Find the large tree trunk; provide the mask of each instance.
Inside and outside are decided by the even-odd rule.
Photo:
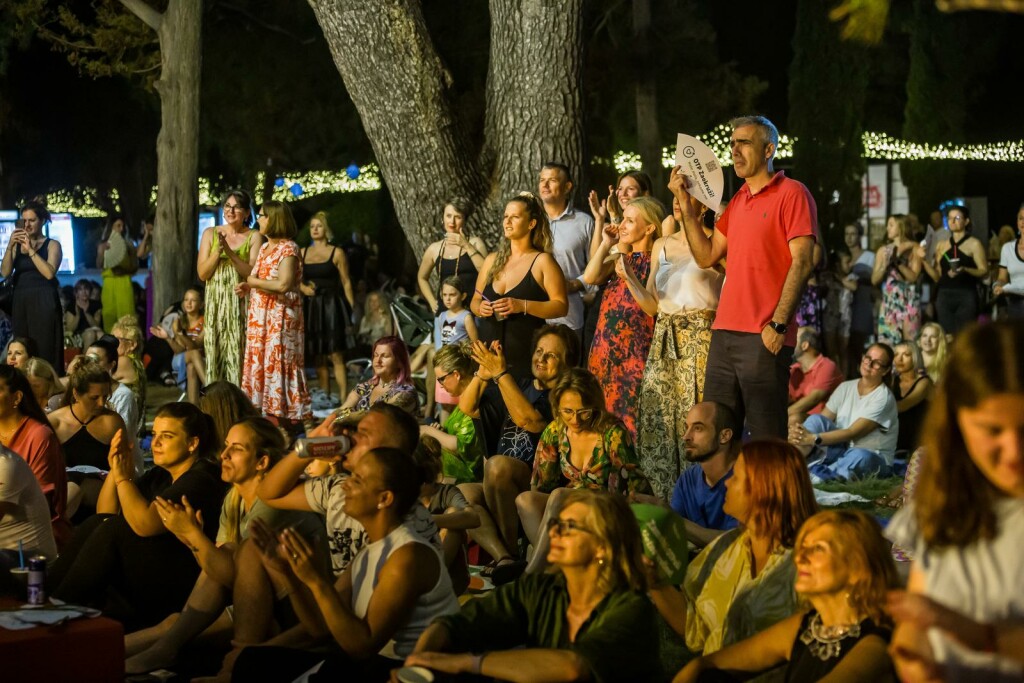
[[[635,101],[638,141],[642,164],[642,170],[650,176],[655,188],[662,188],[667,180],[664,167],[661,161],[663,144],[658,118],[656,70],[658,66],[652,49],[650,0],[633,0],[633,35],[636,52],[634,57]]]
[[[514,191],[535,188],[541,163],[556,158],[582,174],[583,136],[580,78],[582,58],[582,0],[491,0],[491,53],[488,80],[484,149],[474,150],[453,109],[450,74],[443,65],[430,39],[419,0],[309,0],[325,35],[336,64],[363,123],[405,234],[417,256],[440,235],[440,216],[445,198],[456,193],[468,197],[478,208],[468,223],[493,247],[500,238],[499,206]]]
[[[161,100],[161,127],[157,140],[157,208],[151,268],[153,274],[155,311],[161,311],[178,298],[196,279],[195,267],[198,215],[198,151],[201,69],[202,0],[170,0],[162,15],[144,0],[120,0],[122,4],[157,33],[162,61],[160,77],[155,85]]]
[[[195,266],[198,218],[198,157],[200,104],[202,0],[170,0],[158,33],[162,59],[161,78],[155,83],[161,99],[161,128],[157,141],[158,170],[157,212],[153,250],[154,310],[159,311],[180,298],[186,288],[196,280]]]

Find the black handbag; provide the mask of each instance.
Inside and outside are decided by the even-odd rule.
[[[8,316],[12,316],[13,305],[14,279],[13,274],[0,282],[0,310],[3,310]]]

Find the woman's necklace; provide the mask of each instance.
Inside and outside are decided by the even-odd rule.
[[[820,614],[815,613],[808,626],[800,636],[800,640],[806,645],[809,652],[821,661],[825,661],[837,657],[841,654],[841,642],[847,638],[859,638],[861,630],[860,623],[826,626],[822,623]]]

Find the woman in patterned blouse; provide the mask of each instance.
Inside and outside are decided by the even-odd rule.
[[[623,476],[623,470],[635,470],[637,461],[632,438],[619,419],[607,412],[604,393],[598,379],[586,370],[574,368],[566,372],[551,393],[551,404],[555,409],[555,418],[542,433],[535,457],[530,490],[519,495],[516,500],[522,526],[535,551],[526,572],[541,571],[546,565],[548,535],[541,533],[550,517],[556,517],[561,509],[563,494],[574,489],[618,489],[624,478],[631,492],[644,478]]]

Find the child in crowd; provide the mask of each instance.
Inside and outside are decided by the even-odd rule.
[[[174,353],[172,364],[179,385],[185,385],[189,401],[194,403],[198,401],[200,388],[206,384],[204,338],[204,329],[205,321],[202,291],[195,287],[187,289],[181,304],[181,314],[172,319],[169,330],[163,325],[150,327],[151,335],[165,340]]]
[[[117,364],[112,374],[116,381],[127,386],[134,395],[140,420],[139,425],[127,425],[133,437],[143,429],[145,418],[146,386],[146,374],[140,356],[144,341],[143,333],[134,314],[128,314],[117,320],[112,329],[112,335],[118,340],[117,357]]]
[[[468,338],[472,341],[476,341],[478,337],[474,317],[465,305],[467,294],[464,283],[456,276],[450,276],[443,281],[441,289],[441,303],[444,309],[435,319],[433,339],[435,352],[448,344],[456,343]],[[440,409],[439,419],[443,423],[457,403],[455,397],[445,390],[441,383],[435,380],[434,398]],[[432,353],[427,360],[429,366],[433,363]],[[432,415],[429,409],[427,415]]]

